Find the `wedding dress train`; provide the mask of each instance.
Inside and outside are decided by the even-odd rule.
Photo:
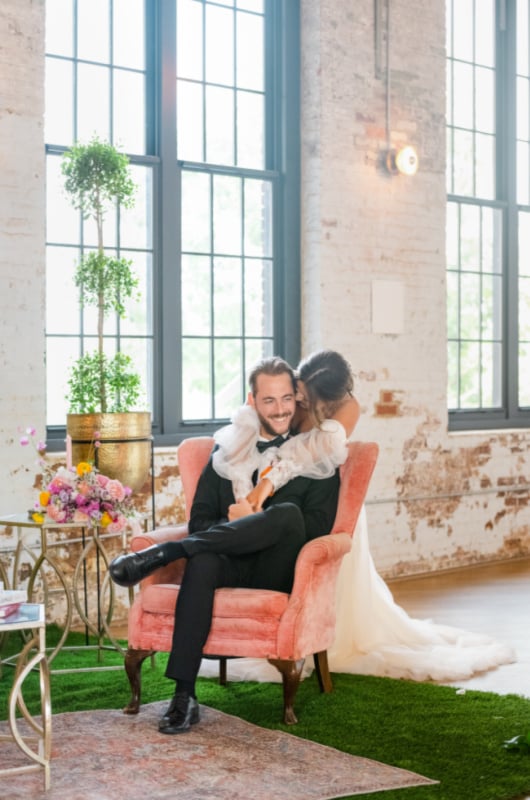
[[[431,680],[441,682],[464,680],[475,674],[515,661],[515,654],[510,647],[487,636],[424,620],[412,618],[394,600],[390,590],[375,568],[369,547],[366,514],[363,508],[353,537],[352,548],[342,561],[337,584],[337,616],[335,640],[328,652],[330,672],[362,674],[423,681]],[[265,682],[281,682],[281,674],[264,659],[233,659],[228,662],[228,680],[251,680]],[[217,676],[218,662],[204,659],[201,666],[201,676]],[[312,659],[307,658],[303,678],[310,674],[313,668]]]

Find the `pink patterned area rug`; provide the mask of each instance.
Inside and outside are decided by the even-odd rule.
[[[45,793],[41,771],[10,776],[0,776],[0,797],[4,800],[205,800],[326,800],[354,795],[437,783],[417,774],[364,758],[352,756],[280,731],[271,731],[201,705],[201,721],[185,734],[171,736],[159,734],[156,723],[167,707],[166,701],[144,705],[137,716],[127,716],[120,710],[101,710],[54,714],[52,725],[51,789]],[[0,765],[5,768],[27,763],[27,759],[15,745],[2,743]],[[7,733],[7,723],[1,722],[0,733]]]

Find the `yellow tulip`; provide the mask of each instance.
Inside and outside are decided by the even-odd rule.
[[[103,528],[104,527],[108,526],[113,521],[109,514],[105,511],[102,515],[101,519],[100,520],[100,524]]]
[[[42,524],[44,521],[44,515],[37,512],[36,512],[32,514],[32,520],[38,524]]]
[[[50,493],[47,491],[41,491],[39,494],[39,503],[42,507],[46,507],[49,503],[50,499]]]

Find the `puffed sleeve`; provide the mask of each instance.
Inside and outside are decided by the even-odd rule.
[[[235,499],[246,497],[253,488],[252,475],[258,467],[260,458],[256,445],[259,434],[259,420],[254,408],[248,405],[243,405],[233,415],[231,424],[219,429],[214,435],[214,439],[218,447],[212,458],[213,467],[217,474],[231,481],[233,485]]]
[[[275,491],[292,479],[299,476],[316,479],[328,478],[333,475],[337,467],[344,463],[348,455],[346,431],[338,421],[331,419],[327,419],[318,427],[290,438],[275,453],[276,457],[271,469],[266,476],[272,483]]]

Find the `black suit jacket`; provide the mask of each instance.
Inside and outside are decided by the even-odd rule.
[[[338,469],[332,477],[318,480],[301,477],[295,478],[279,489],[264,503],[264,509],[272,505],[288,502],[293,503],[299,507],[304,517],[307,540],[329,533],[332,529],[336,513],[340,483]],[[194,533],[207,530],[213,526],[227,521],[228,506],[235,502],[231,482],[215,473],[211,456],[199,480],[190,515],[189,532]]]

